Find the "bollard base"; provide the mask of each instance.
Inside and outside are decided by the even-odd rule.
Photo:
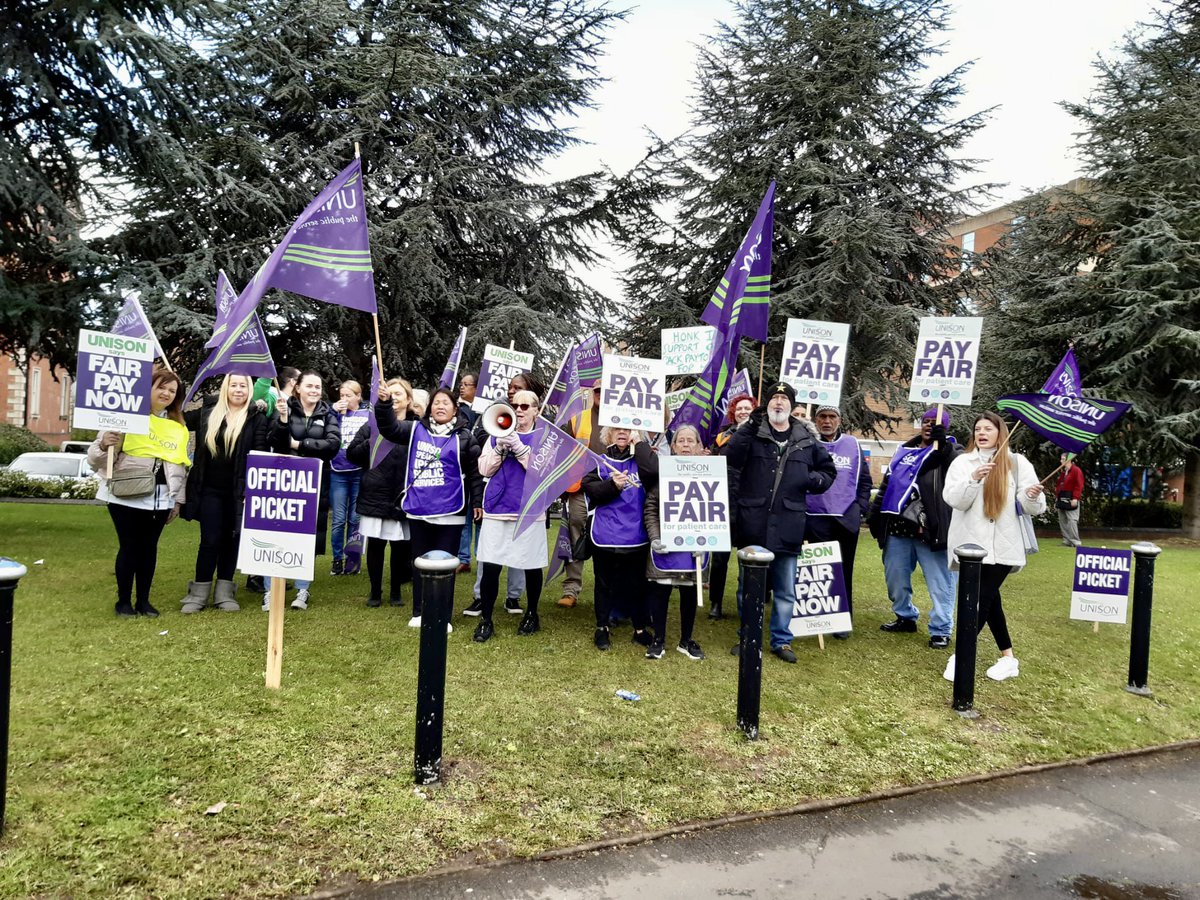
[[[1140,687],[1133,684],[1128,684],[1125,688],[1126,691],[1132,694],[1143,697],[1152,697],[1153,693],[1151,689],[1145,686]]]
[[[414,783],[423,786],[436,784],[440,784],[440,765],[434,765],[427,767],[417,767],[414,773]]]
[[[980,718],[980,713],[974,709],[956,709],[955,712],[960,718],[973,720]]]
[[[750,725],[739,723],[739,730],[741,730],[749,741],[754,741],[758,740],[759,734],[759,729],[757,725]]]

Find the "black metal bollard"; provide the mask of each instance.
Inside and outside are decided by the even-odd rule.
[[[418,785],[439,782],[443,739],[443,722],[447,652],[447,630],[453,607],[455,572],[459,562],[456,556],[442,551],[432,551],[413,561],[417,577],[423,579],[422,587],[423,597],[417,684],[414,779]]]
[[[19,581],[27,572],[26,567],[18,562],[6,557],[0,557],[0,833],[3,829],[6,805],[8,748],[11,684],[12,641],[14,610],[14,595]]]
[[[1148,697],[1153,695],[1147,685],[1155,562],[1162,549],[1150,542],[1139,542],[1131,547],[1135,561],[1128,683],[1126,687],[1127,692]]]
[[[737,724],[749,740],[758,740],[762,671],[762,642],[768,569],[775,555],[761,546],[752,546],[738,550],[737,554],[742,574],[742,597],[737,705]]]
[[[981,571],[982,561],[987,557],[987,550],[976,544],[964,544],[954,549],[959,565],[959,577],[957,601],[955,647],[955,663],[952,708],[965,718],[975,718],[979,715],[973,708],[978,629],[977,620],[980,595]]]

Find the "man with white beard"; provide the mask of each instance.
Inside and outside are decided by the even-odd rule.
[[[735,511],[733,544],[740,547],[763,546],[775,555],[768,575],[774,599],[770,625],[771,652],[786,663],[797,662],[791,647],[790,627],[795,601],[796,559],[804,542],[807,495],[824,493],[833,483],[838,473],[830,453],[815,438],[807,423],[791,418],[791,411],[796,400],[795,389],[782,381],[769,389],[767,408],[758,408],[730,440],[726,456],[730,470],[730,495]],[[739,573],[738,602],[740,611],[744,590]]]

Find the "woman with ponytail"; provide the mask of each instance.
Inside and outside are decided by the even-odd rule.
[[[987,551],[982,567],[977,627],[980,632],[985,624],[990,628],[1001,653],[1000,659],[987,670],[988,677],[998,681],[1019,676],[1019,664],[1014,654],[1000,595],[1000,588],[1007,576],[1023,567],[1027,559],[1018,514],[1037,516],[1046,510],[1046,503],[1038,476],[1026,458],[1008,450],[1009,431],[1002,419],[994,413],[984,412],[975,419],[973,437],[967,451],[955,458],[946,475],[943,498],[952,510],[947,551],[951,569],[957,571],[958,563],[952,549],[967,543],[977,544]],[[954,679],[954,659],[952,655],[943,674],[949,681]]]
[[[196,434],[193,464],[188,476],[186,500],[181,510],[181,518],[200,523],[200,541],[195,564],[195,580],[188,583],[188,594],[181,600],[181,612],[187,614],[200,612],[208,606],[215,571],[216,583],[214,604],[219,611],[239,611],[233,579],[237,561],[247,455],[251,451],[266,451],[268,447],[268,425],[265,415],[250,401],[253,389],[250,379],[243,375],[229,374],[224,377],[218,394],[201,407],[186,414],[187,427]]]

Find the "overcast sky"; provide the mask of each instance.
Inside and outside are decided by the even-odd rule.
[[[1123,35],[1139,22],[1147,20],[1154,5],[1150,0],[966,0],[954,4],[945,54],[932,66],[937,73],[971,60],[960,111],[964,114],[996,106],[990,121],[964,150],[964,157],[983,160],[973,183],[1004,182],[992,206],[1013,200],[1032,189],[1065,182],[1081,173],[1072,149],[1075,123],[1057,104],[1063,100],[1085,100],[1093,85],[1092,64],[1099,53],[1111,58]],[[645,0],[612,30],[600,73],[609,80],[596,94],[597,109],[583,113],[575,123],[576,134],[590,143],[565,154],[548,167],[548,175],[555,178],[593,171],[602,163],[619,172],[629,169],[645,153],[647,128],[666,138],[686,130],[697,45],[715,31],[714,22],[733,16],[729,0]],[[614,276],[623,263],[613,259],[607,268],[587,274],[588,280],[611,296],[620,296]]]

